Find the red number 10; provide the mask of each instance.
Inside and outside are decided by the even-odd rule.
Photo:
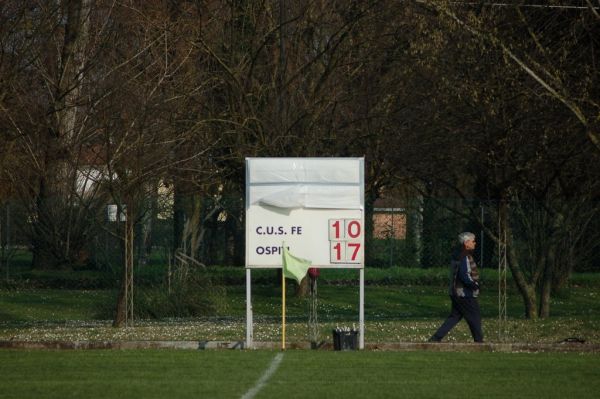
[[[346,223],[344,223],[344,220],[338,219],[331,222],[331,226],[333,229],[333,237],[330,236],[330,239],[339,240],[343,240],[349,238],[347,237],[354,239],[360,236],[362,232],[361,229],[361,225],[360,221],[356,220],[350,220]]]

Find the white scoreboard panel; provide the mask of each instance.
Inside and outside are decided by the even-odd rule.
[[[281,267],[283,242],[293,255],[310,260],[315,267],[348,268],[364,268],[364,160],[360,158],[247,158],[246,218],[246,268]]]

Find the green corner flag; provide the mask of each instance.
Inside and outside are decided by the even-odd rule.
[[[302,280],[306,275],[308,270],[312,263],[310,260],[303,259],[295,256],[289,253],[284,242],[283,245],[283,272],[284,276],[289,278],[293,278],[300,284]]]

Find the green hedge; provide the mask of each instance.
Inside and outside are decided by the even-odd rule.
[[[40,288],[63,289],[113,289],[119,287],[121,272],[83,270],[73,271],[60,270],[56,271],[43,271],[31,270],[12,275],[10,279],[0,279],[0,288]],[[366,267],[365,272],[365,285],[391,285],[408,286],[415,285],[446,286],[448,279],[448,270],[444,267],[423,269],[419,268],[412,268],[392,267],[383,269]],[[212,281],[214,285],[236,286],[245,285],[246,277],[246,272],[244,267],[211,266],[197,271]],[[150,287],[159,285],[165,282],[167,278],[167,272],[164,267],[154,266],[138,267],[134,272],[136,285],[143,287]],[[320,284],[358,284],[359,278],[359,270],[351,269],[321,269],[319,280]],[[280,275],[278,269],[252,269],[252,284],[265,285],[275,285],[279,283]],[[585,287],[600,287],[600,273],[574,273],[570,280],[570,285]],[[498,284],[498,270],[485,268],[480,271],[483,284],[490,286]],[[514,284],[510,273],[507,277],[509,285]]]

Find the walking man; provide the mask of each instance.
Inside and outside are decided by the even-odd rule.
[[[453,254],[450,269],[450,276],[449,293],[452,305],[450,315],[428,341],[431,342],[440,342],[459,321],[464,317],[467,322],[475,342],[483,342],[483,335],[482,331],[480,310],[478,301],[479,289],[479,273],[475,262],[472,255],[476,245],[474,233],[464,232],[458,235],[460,246]]]

